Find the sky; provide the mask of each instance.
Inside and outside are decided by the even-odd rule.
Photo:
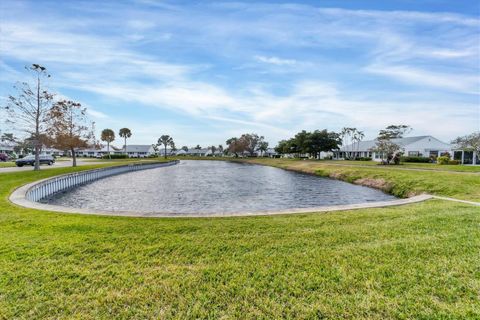
[[[414,129],[410,135],[432,135],[447,142],[458,136],[480,130],[480,1],[423,0],[376,1],[372,0],[314,1],[164,1],[158,0],[104,1],[45,1],[1,0],[0,5],[0,104],[4,104],[15,83],[30,79],[23,66],[38,63],[46,67],[52,76],[47,86],[59,96],[78,101],[88,108],[91,120],[95,121],[98,130],[110,128],[117,132],[124,126],[132,130],[131,144],[152,144],[163,134],[171,135],[178,146],[212,145],[225,144],[226,139],[246,133],[257,133],[264,136],[271,146],[301,130],[326,129],[337,132],[343,127],[355,127],[365,132],[367,138],[374,138],[380,129],[392,124],[408,124]],[[122,146],[122,140],[113,143]]]

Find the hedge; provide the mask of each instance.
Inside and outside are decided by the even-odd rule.
[[[401,162],[419,163],[430,163],[431,161],[431,159],[427,157],[411,156],[404,156],[406,157],[401,157]]]

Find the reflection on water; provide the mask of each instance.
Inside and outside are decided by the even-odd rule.
[[[394,198],[377,190],[333,180],[288,171],[272,167],[220,161],[181,161],[178,165],[128,173],[102,179],[55,196],[48,203],[72,207],[116,211],[134,211],[140,213],[153,213],[192,214],[252,212],[300,208],[390,200]]]

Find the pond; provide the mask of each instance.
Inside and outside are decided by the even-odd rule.
[[[303,174],[272,167],[224,161],[214,161],[210,160],[192,161],[184,160],[177,165],[122,174],[102,179],[53,196],[53,197],[42,202],[71,207],[107,211],[122,211],[135,212],[140,214],[161,213],[174,215],[191,214],[195,215],[240,213],[245,212],[280,211],[292,209],[393,200],[394,197],[377,190],[340,181]]]

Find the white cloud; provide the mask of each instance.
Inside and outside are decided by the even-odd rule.
[[[294,65],[298,62],[296,60],[290,59],[282,59],[277,57],[271,56],[273,57],[259,56],[255,56],[255,59],[260,62],[277,65],[283,66],[281,65]]]
[[[471,94],[480,94],[479,87],[480,89],[480,77],[471,75],[457,75],[450,73],[446,73],[432,72],[413,67],[398,65],[394,66],[390,65],[371,65],[364,69],[368,72],[392,77],[407,83],[423,86],[430,86],[437,87],[449,90]]]
[[[105,119],[109,117],[104,113],[96,110],[95,111],[92,107],[88,107],[87,112],[89,115],[97,119]]]
[[[218,133],[190,131],[184,127],[175,131],[175,124],[165,128],[179,135],[191,134],[199,139],[247,129],[266,131],[274,141],[302,129],[328,128],[333,129],[348,125],[366,128],[372,133],[391,122],[405,122],[420,130],[436,132],[443,136],[474,129],[480,118],[478,107],[462,95],[479,93],[478,66],[478,34],[479,20],[455,14],[328,9],[303,5],[235,3],[202,4],[186,7],[167,5],[158,1],[138,0],[139,5],[132,12],[124,4],[100,21],[67,21],[54,25],[40,15],[25,16],[21,14],[1,22],[2,83],[20,78],[12,63],[39,61],[53,67],[55,86],[61,89],[75,90],[99,97],[98,101],[118,102],[118,108],[132,108],[138,105],[171,110],[187,117],[210,120],[219,126]],[[383,77],[411,85],[404,92],[408,99],[396,100],[396,87],[382,88]],[[107,125],[122,116],[116,111],[101,113],[92,102],[91,115]],[[155,128],[147,115],[144,126],[136,122],[136,129],[144,135]],[[126,33],[104,34],[103,28],[111,31],[120,25]],[[417,34],[417,25],[433,31],[426,36]],[[448,122],[443,131],[431,125],[431,119],[437,123]],[[197,56],[205,57],[203,61],[187,59],[181,54]],[[421,97],[426,94],[432,99],[426,104]],[[107,4],[98,3],[99,10],[104,10]],[[463,111],[458,114],[450,114],[453,109]],[[235,74],[227,74],[226,70],[234,70]],[[448,92],[451,96],[436,94]],[[145,43],[149,50],[142,50]]]

